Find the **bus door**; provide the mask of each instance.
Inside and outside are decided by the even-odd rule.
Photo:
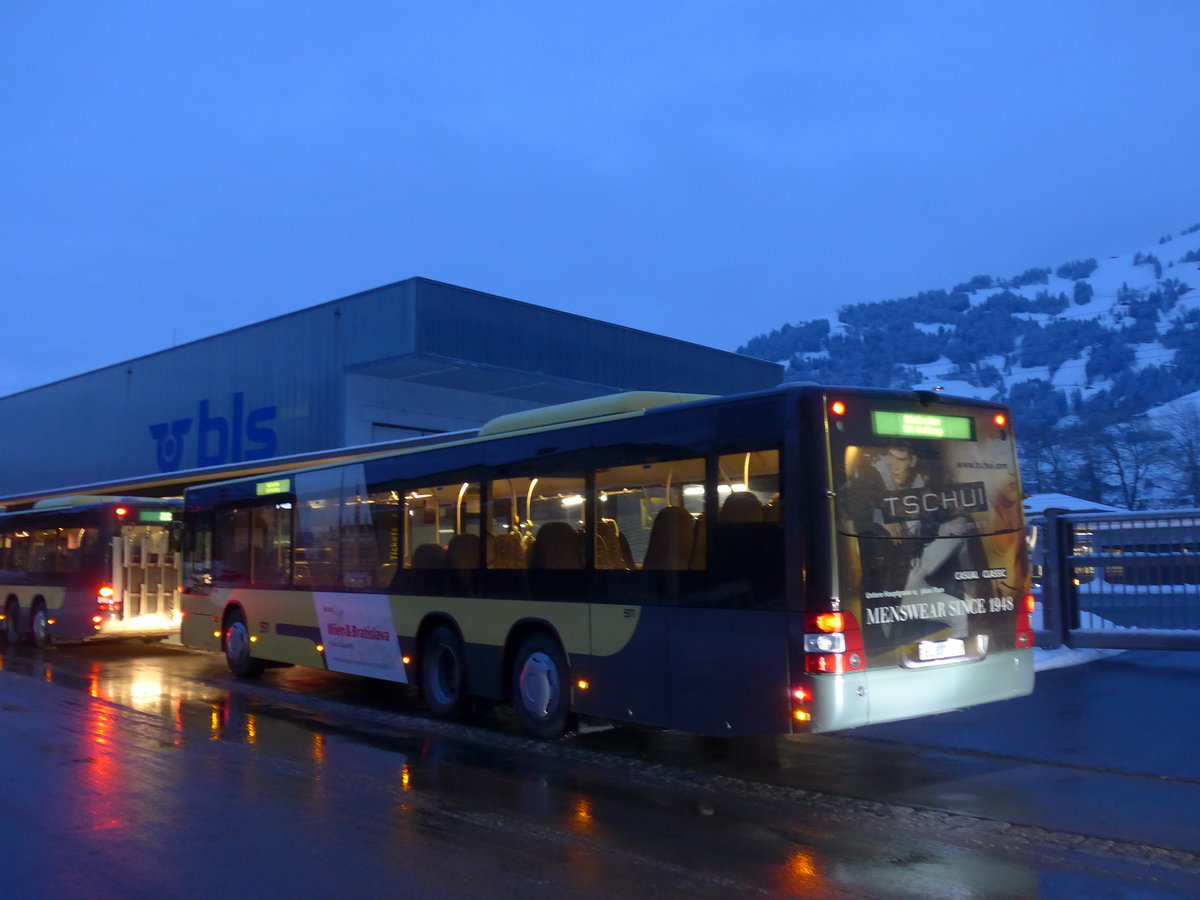
[[[176,594],[179,581],[178,559],[173,546],[171,527],[167,525],[151,524],[124,525],[112,541],[112,585],[115,598],[119,600],[121,619],[127,624],[136,619],[147,616],[169,619],[175,615]]]

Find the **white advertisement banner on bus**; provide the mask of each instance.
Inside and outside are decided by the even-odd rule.
[[[333,671],[403,682],[407,680],[388,597],[362,594],[315,593],[314,598],[328,668]]]

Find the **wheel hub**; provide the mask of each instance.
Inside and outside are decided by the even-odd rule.
[[[539,719],[545,719],[550,716],[552,704],[558,693],[558,674],[556,666],[546,653],[537,652],[530,655],[522,668],[520,676],[520,688],[524,706],[533,715]]]

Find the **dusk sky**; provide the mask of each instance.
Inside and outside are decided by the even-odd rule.
[[[861,2],[462,2],[458,3],[68,0],[0,5],[0,280],[5,354],[0,362],[0,396],[416,275],[731,350],[780,324],[831,314],[841,305],[950,286],[980,273],[1007,276],[1077,258],[1129,252],[1200,221],[1200,4],[1192,0]]]

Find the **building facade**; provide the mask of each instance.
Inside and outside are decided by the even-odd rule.
[[[0,398],[0,432],[7,436],[0,473],[0,497],[167,472],[222,465],[475,427],[497,415],[627,390],[655,390],[707,394],[730,394],[773,387],[781,381],[783,369],[775,364],[426,279],[412,278],[26,391]]]

